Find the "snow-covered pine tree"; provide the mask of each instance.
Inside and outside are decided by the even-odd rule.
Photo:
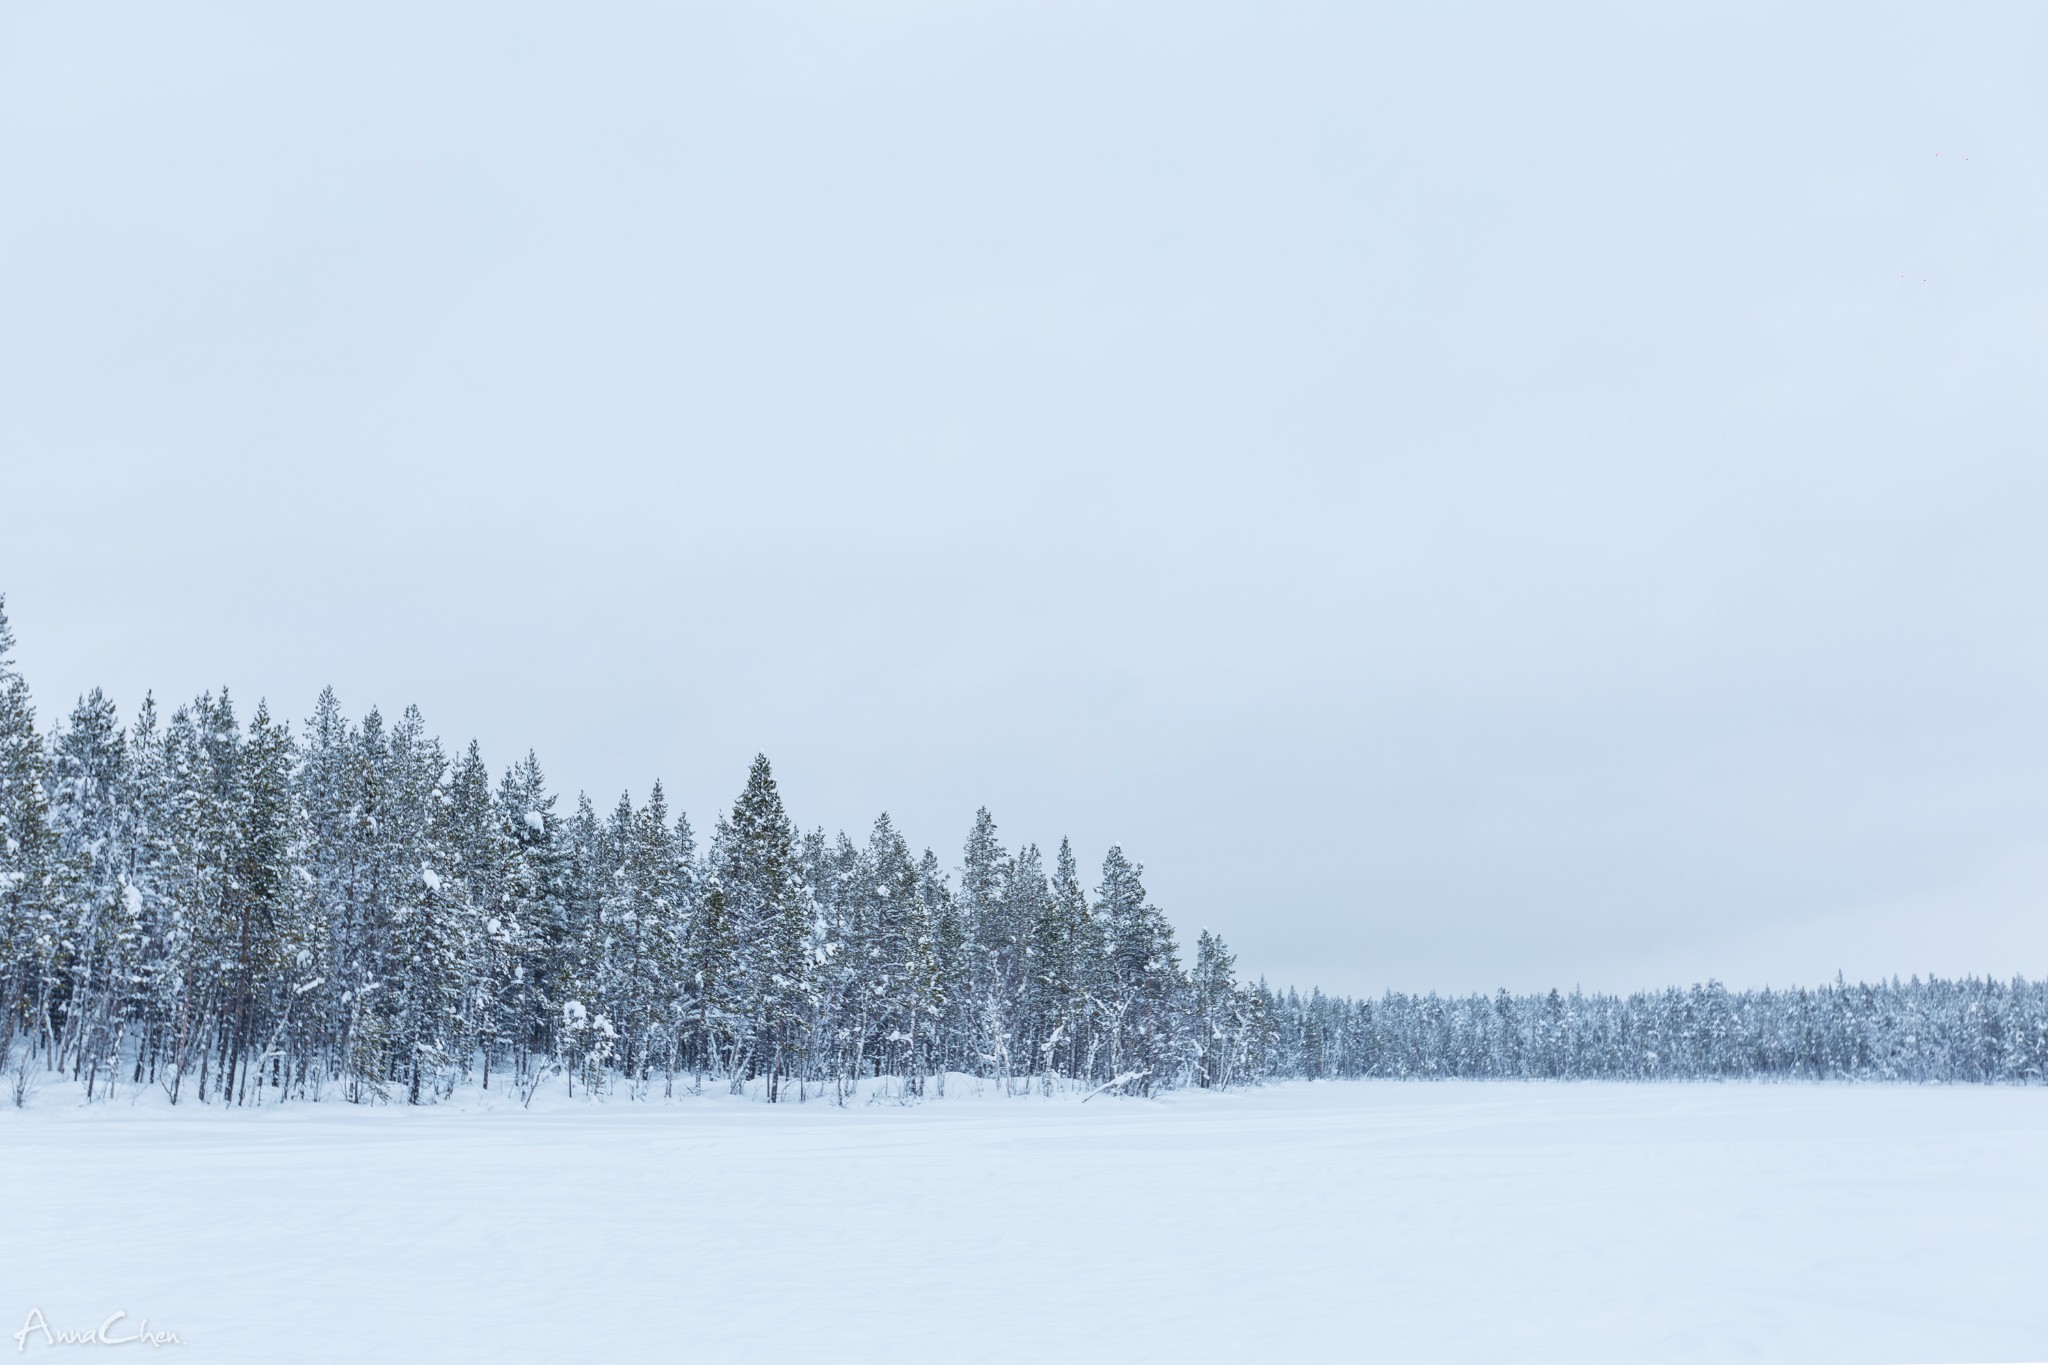
[[[885,812],[878,817],[871,831],[863,867],[867,882],[861,889],[873,930],[872,961],[868,984],[874,995],[878,1070],[904,1078],[905,1086],[921,1090],[924,1061],[920,1036],[936,989],[933,936],[919,893],[917,869],[905,840]]]
[[[51,978],[58,949],[58,905],[53,881],[57,854],[49,823],[44,779],[46,758],[27,683],[13,665],[14,636],[0,595],[0,955],[0,1064],[8,1059],[18,1027],[47,1044],[55,1043],[44,1011],[55,983]]]
[[[699,881],[694,832],[686,813],[678,810],[663,851],[667,861],[656,906],[659,915],[657,960],[654,970],[659,979],[658,998],[660,1003],[665,1097],[673,1096],[675,1079],[689,1034],[690,1006],[686,949],[699,903]],[[649,804],[650,811],[666,805],[658,781]]]
[[[592,1010],[597,1026],[609,1029],[616,1041],[615,1061],[632,1087],[642,1027],[642,1005],[637,988],[637,959],[641,949],[640,898],[630,864],[635,832],[635,814],[629,793],[623,793],[602,828],[597,886],[596,944],[589,987],[579,998]]]
[[[936,854],[928,847],[924,852],[918,867],[918,894],[932,939],[932,954],[936,993],[931,1002],[931,1067],[937,1074],[942,1095],[946,1071],[965,1067],[970,1051],[965,1007],[970,998],[971,979],[968,940],[956,898]]]
[[[197,1018],[198,926],[203,880],[200,788],[204,771],[198,733],[189,705],[174,709],[166,722],[161,759],[164,775],[165,798],[161,815],[161,864],[157,921],[160,964],[156,973],[157,1045],[152,1057],[152,1075],[174,1104],[180,1102],[197,1037],[203,1027]]]
[[[1033,929],[1049,915],[1051,898],[1039,849],[1034,843],[1022,847],[1007,867],[1003,888],[1003,920],[1014,943],[1009,951],[1003,993],[1010,1026],[1004,1060],[1026,1075],[1042,1071],[1046,1052],[1045,1044],[1055,1026],[1037,1006],[1034,978],[1037,970]]]
[[[311,1055],[305,1059],[308,1083],[317,1098],[328,1079],[337,1078],[349,1045],[354,1002],[370,971],[369,919],[363,903],[364,814],[358,760],[359,738],[331,686],[325,687],[303,727],[296,783],[306,841],[300,869],[310,918],[322,928],[298,984],[306,987],[296,1006]]]
[[[341,902],[330,932],[339,936],[341,973],[328,988],[337,988],[336,1065],[351,1103],[386,1098],[388,1081],[403,1060],[394,1053],[395,915],[403,885],[420,875],[397,845],[396,780],[390,735],[379,710],[373,707],[348,735],[344,761],[342,832],[337,868],[344,880],[335,890]]]
[[[390,1001],[394,1048],[392,1080],[404,1081],[409,1104],[433,1097],[447,1071],[468,1051],[462,993],[474,947],[469,939],[472,923],[456,871],[460,859],[449,836],[446,756],[438,740],[429,737],[417,707],[407,707],[391,736],[388,817],[384,837],[394,869]]]
[[[575,812],[565,824],[562,839],[560,938],[548,945],[553,950],[546,972],[556,1033],[556,1062],[568,1073],[572,1090],[579,1077],[588,1089],[603,1083],[603,1067],[612,1051],[601,1006],[594,1008],[604,969],[604,903],[613,862],[606,847],[605,829],[587,795],[579,793]]]
[[[792,1044],[801,1036],[813,999],[812,906],[800,874],[794,830],[785,812],[766,755],[757,755],[730,818],[719,823],[714,850],[718,879],[748,949],[745,967],[749,1073],[765,1075],[767,1096],[772,1103],[780,1097],[783,1079],[798,1067]]]
[[[864,890],[871,879],[863,854],[843,831],[829,843],[820,827],[803,836],[799,854],[805,880],[817,913],[816,989],[819,1003],[814,1015],[812,1049],[839,1104],[846,1104],[865,1069],[873,1037],[877,1003],[872,983],[879,954],[870,914],[871,899]]]
[[[1096,988],[1104,951],[1101,933],[1080,882],[1069,840],[1062,838],[1051,885],[1040,906],[1031,931],[1031,994],[1033,1014],[1040,1020],[1039,1065],[1044,1072],[1078,1077],[1089,1073],[1094,1051],[1090,996]]]
[[[939,874],[936,856],[927,848],[920,862],[910,870],[902,922],[902,1013],[909,1036],[905,1044],[906,1096],[921,1097],[925,1092],[927,1074],[937,1071],[943,1076],[944,1057],[942,1031],[952,986],[946,973],[954,931],[947,921],[951,915],[950,899],[941,880],[935,888],[931,879]]]
[[[697,909],[689,924],[683,951],[683,983],[687,996],[683,1006],[689,1021],[689,1057],[695,1072],[694,1088],[700,1091],[706,1073],[722,1076],[736,1084],[742,1064],[740,1052],[745,1020],[745,968],[738,920],[715,868],[706,874],[699,891]]]
[[[446,778],[442,844],[448,867],[441,875],[453,883],[448,889],[463,922],[460,936],[465,951],[460,967],[458,1007],[462,1015],[458,1033],[467,1042],[460,1059],[465,1077],[473,1061],[481,1069],[481,1084],[488,1090],[494,1061],[505,1048],[501,993],[509,985],[502,919],[496,915],[511,845],[499,820],[489,770],[474,739]]]
[[[566,915],[562,892],[565,858],[556,841],[560,823],[535,753],[530,753],[503,776],[497,794],[499,829],[508,851],[496,902],[486,917],[490,968],[497,980],[498,1021],[495,1032],[511,1046],[515,1085],[526,1087],[532,1078],[533,1058],[553,1052],[553,966],[565,958]]]
[[[979,808],[963,849],[959,902],[969,941],[972,1000],[970,1018],[979,1068],[989,1069],[1005,1086],[1013,1073],[1017,1029],[1016,1010],[1023,973],[1022,934],[1010,915],[1009,885],[1010,859],[997,838],[996,824],[986,807]]]
[[[260,700],[236,764],[233,842],[227,881],[228,927],[231,931],[228,1044],[221,1097],[233,1103],[247,1102],[252,1071],[260,1093],[263,1067],[282,1061],[273,1049],[292,1003],[290,966],[305,944],[299,910],[302,903],[294,861],[298,839],[297,811],[293,797],[294,747],[286,725],[274,721]]]
[[[126,824],[126,896],[136,917],[136,942],[130,955],[128,1020],[134,1040],[132,1082],[154,1082],[164,1054],[173,988],[169,968],[173,959],[167,890],[173,885],[177,869],[171,821],[173,797],[165,738],[153,696],[146,696],[129,731]]]
[[[63,961],[61,1024],[55,1063],[85,1083],[90,1098],[101,1070],[114,1064],[127,992],[126,985],[139,919],[125,876],[129,772],[126,740],[113,704],[97,688],[77,703],[68,722],[57,730],[50,745],[49,820],[55,843],[58,895],[64,903],[62,937],[71,946]]]
[[[658,780],[646,804],[636,812],[624,798],[611,828],[618,850],[620,876],[610,904],[610,941],[619,957],[608,972],[609,982],[602,994],[611,1020],[621,1035],[619,1066],[634,1085],[646,1086],[656,1065],[671,1073],[674,1065],[670,1028],[679,1011],[676,995],[682,972],[682,944],[687,931],[687,874],[670,826],[665,796]]]
[[[1234,977],[1235,960],[1222,939],[1205,928],[1198,935],[1196,958],[1189,982],[1189,1007],[1195,1052],[1196,1083],[1205,1088],[1225,1088],[1237,1078],[1244,1038],[1239,993]]]
[[[1172,927],[1162,911],[1148,900],[1142,881],[1143,870],[1114,845],[1106,856],[1095,903],[1107,947],[1107,1003],[1111,1076],[1125,1076],[1144,1093],[1171,1083],[1182,1060],[1176,1008],[1181,983]]]
[[[181,869],[178,898],[182,948],[179,1050],[171,1092],[175,1103],[186,1075],[196,1067],[196,1093],[202,1104],[219,1093],[226,1080],[236,1018],[238,925],[234,892],[235,860],[240,837],[241,735],[225,688],[218,698],[204,693],[173,719],[179,759],[175,832]]]

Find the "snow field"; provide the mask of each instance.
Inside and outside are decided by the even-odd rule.
[[[1297,1083],[1152,1101],[977,1097],[956,1078],[951,1098],[918,1106],[767,1106],[722,1096],[639,1104],[542,1098],[531,1111],[469,1102],[426,1111],[305,1104],[237,1114],[153,1104],[69,1107],[60,1093],[0,1116],[7,1236],[0,1238],[0,1351],[35,1307],[55,1326],[92,1326],[117,1309],[179,1335],[183,1361],[851,1361],[1979,1361],[2048,1360],[2048,1089],[1799,1085]]]

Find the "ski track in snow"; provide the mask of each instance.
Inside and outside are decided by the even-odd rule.
[[[977,1096],[956,1078],[953,1097],[920,1105],[769,1106],[722,1096],[640,1104],[543,1096],[532,1111],[468,1100],[428,1111],[321,1104],[229,1113],[155,1104],[78,1107],[60,1090],[0,1116],[7,1235],[0,1237],[0,1352],[35,1307],[56,1327],[89,1327],[118,1309],[181,1338],[176,1360],[201,1361],[1276,1361],[1281,1360],[1914,1362],[2048,1360],[2048,1088],[1337,1082],[1139,1100]]]

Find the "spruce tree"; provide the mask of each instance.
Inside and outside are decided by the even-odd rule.
[[[1234,971],[1235,959],[1221,938],[1204,928],[1198,936],[1196,958],[1189,983],[1196,1061],[1196,1083],[1205,1088],[1224,1088],[1236,1077],[1244,1038]]]
[[[821,828],[804,835],[799,856],[818,919],[816,1049],[834,1086],[836,1101],[845,1104],[865,1071],[879,1003],[872,985],[881,952],[872,920],[871,874],[866,857],[843,831],[829,845]]]
[[[58,951],[58,905],[53,884],[56,850],[48,821],[43,743],[37,732],[28,685],[12,663],[15,640],[0,595],[0,954],[0,1062],[7,1060],[18,1026],[40,1032],[46,1044],[55,1040],[44,1006],[49,1002]]]
[[[963,849],[959,902],[968,937],[972,997],[970,1019],[978,1060],[1005,1083],[1013,1070],[1012,1055],[1016,1032],[1015,1008],[1022,971],[1022,940],[1012,916],[1009,895],[1010,859],[997,838],[996,824],[985,806],[978,810]]]
[[[927,1027],[927,1013],[936,994],[934,941],[925,907],[919,896],[917,869],[905,841],[885,811],[874,823],[863,863],[862,898],[869,910],[865,918],[872,927],[872,968],[866,980],[873,997],[878,1069],[904,1078],[906,1086],[922,1088],[921,1036]]]
[[[559,921],[547,947],[548,960],[543,973],[548,986],[547,1008],[555,1033],[556,1062],[568,1073],[572,1090],[579,1076],[588,1089],[602,1082],[600,1064],[611,1052],[610,1024],[599,1007],[594,1008],[604,965],[604,914],[611,864],[604,827],[587,795],[579,793],[576,808],[563,827]]]
[[[500,907],[510,846],[499,818],[489,772],[474,739],[448,776],[443,809],[443,844],[451,895],[462,921],[461,938],[465,950],[459,965],[460,1035],[466,1042],[461,1059],[466,1076],[472,1056],[480,1067],[483,1088],[489,1089],[493,1064],[507,1044],[503,1034],[503,992],[509,987],[509,959]]]
[[[683,949],[683,984],[688,995],[684,1006],[692,1033],[691,1056],[696,1074],[695,1088],[701,1090],[705,1073],[722,1074],[737,1083],[739,1064],[738,1050],[744,1024],[745,974],[739,923],[716,870],[708,874],[700,893],[697,912],[690,922]]]
[[[1049,892],[1041,901],[1031,930],[1031,1008],[1039,1023],[1039,1063],[1042,1071],[1077,1077],[1086,1073],[1090,1030],[1089,994],[1094,985],[1102,953],[1100,934],[1078,876],[1077,865],[1068,840],[1062,839]]]
[[[287,726],[272,721],[266,705],[259,702],[236,766],[233,846],[225,890],[233,940],[230,951],[229,1040],[221,1096],[236,1103],[247,1102],[252,1068],[278,1060],[270,1048],[278,1039],[271,1026],[287,1023],[291,992],[286,968],[304,944],[297,913],[299,884],[293,873],[298,828],[292,790],[294,752]]]
[[[1119,847],[1112,847],[1105,859],[1096,905],[1106,940],[1112,1074],[1129,1075],[1145,1093],[1170,1081],[1178,1062],[1178,1031],[1174,1008],[1180,984],[1177,953],[1171,926],[1163,912],[1149,901],[1142,883],[1143,867],[1128,860]]]
[[[931,1002],[931,1066],[938,1076],[941,1095],[947,1070],[964,1065],[968,1046],[967,1010],[971,996],[968,939],[956,898],[936,854],[927,847],[918,867],[918,894],[932,939],[932,967],[936,990]]]
[[[362,905],[364,816],[358,759],[360,739],[331,687],[325,687],[303,729],[296,783],[305,834],[304,873],[309,914],[322,926],[318,941],[311,945],[299,1008],[309,1042],[332,1067],[343,1068],[357,993],[368,974],[367,916]],[[325,1079],[315,1067],[314,1085]]]
[[[1055,1025],[1042,1008],[1044,1002],[1035,987],[1039,969],[1033,930],[1048,915],[1051,899],[1040,851],[1035,844],[1023,846],[1005,870],[1002,917],[1006,934],[1011,940],[1003,983],[1004,1014],[1009,1022],[1008,1044],[1003,1050],[1006,1073],[1012,1065],[1025,1072],[1043,1071],[1046,1052],[1044,1045]]]
[[[128,758],[126,740],[113,704],[96,688],[77,703],[67,724],[58,729],[50,745],[49,814],[57,874],[52,886],[62,904],[61,937],[69,946],[62,963],[60,1025],[56,1063],[84,1081],[90,1098],[101,1069],[112,1064],[139,917],[126,880],[128,821]]]
[[[658,780],[646,804],[636,812],[624,797],[614,817],[610,837],[617,849],[618,866],[608,904],[608,938],[614,958],[601,994],[608,1016],[622,1034],[620,1066],[634,1083],[645,1086],[656,1064],[673,1071],[671,1028],[679,1013],[676,989],[681,975],[682,943],[687,930],[687,875],[670,826],[665,796]]]
[[[552,1050],[553,969],[565,957],[566,911],[564,907],[565,854],[559,843],[561,824],[536,755],[529,751],[526,758],[505,773],[497,793],[499,827],[508,852],[497,900],[487,915],[485,927],[490,938],[492,971],[499,973],[497,1033],[510,1043],[516,1084],[530,1082],[532,1058]]]
[[[241,737],[230,696],[224,688],[218,697],[204,693],[189,706],[183,751],[184,764],[178,827],[184,876],[181,880],[185,957],[182,967],[184,1028],[180,1078],[197,1063],[197,1094],[202,1103],[224,1097],[240,1012],[237,952],[240,940],[238,906],[235,894],[236,857],[241,836]]]
[[[173,960],[169,894],[177,876],[172,820],[174,798],[167,746],[153,696],[146,696],[130,729],[125,880],[128,900],[136,918],[136,938],[129,981],[134,1036],[132,1081],[154,1083],[164,1058],[175,986],[170,969]]]
[[[730,818],[719,825],[715,855],[720,883],[749,949],[746,976],[750,1069],[766,1076],[766,1092],[771,1103],[780,1097],[782,1079],[798,1062],[792,1052],[813,1002],[812,914],[810,900],[800,876],[794,830],[783,808],[766,755],[757,755]]]
[[[381,833],[393,873],[389,1005],[394,1050],[392,1079],[406,1082],[408,1102],[418,1104],[439,1088],[441,1072],[467,1050],[461,996],[467,961],[473,956],[457,852],[449,836],[445,755],[438,740],[427,736],[418,708],[408,707],[392,732],[386,825]]]

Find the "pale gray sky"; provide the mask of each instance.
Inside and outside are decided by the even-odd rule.
[[[879,808],[954,861],[974,807],[989,804],[1007,841],[1124,843],[1180,926],[1225,932],[1249,971],[1345,989],[1809,981],[1847,972],[2048,972],[2048,80],[2048,9],[2037,4],[1584,6],[1085,4],[104,6],[23,0],[0,9],[0,577],[46,720],[98,683],[124,706],[222,684],[300,718],[330,680],[353,710],[417,701],[451,744],[478,737],[495,767],[534,746],[556,784],[608,802],[658,776],[703,825],[767,750],[799,822],[861,830]]]

